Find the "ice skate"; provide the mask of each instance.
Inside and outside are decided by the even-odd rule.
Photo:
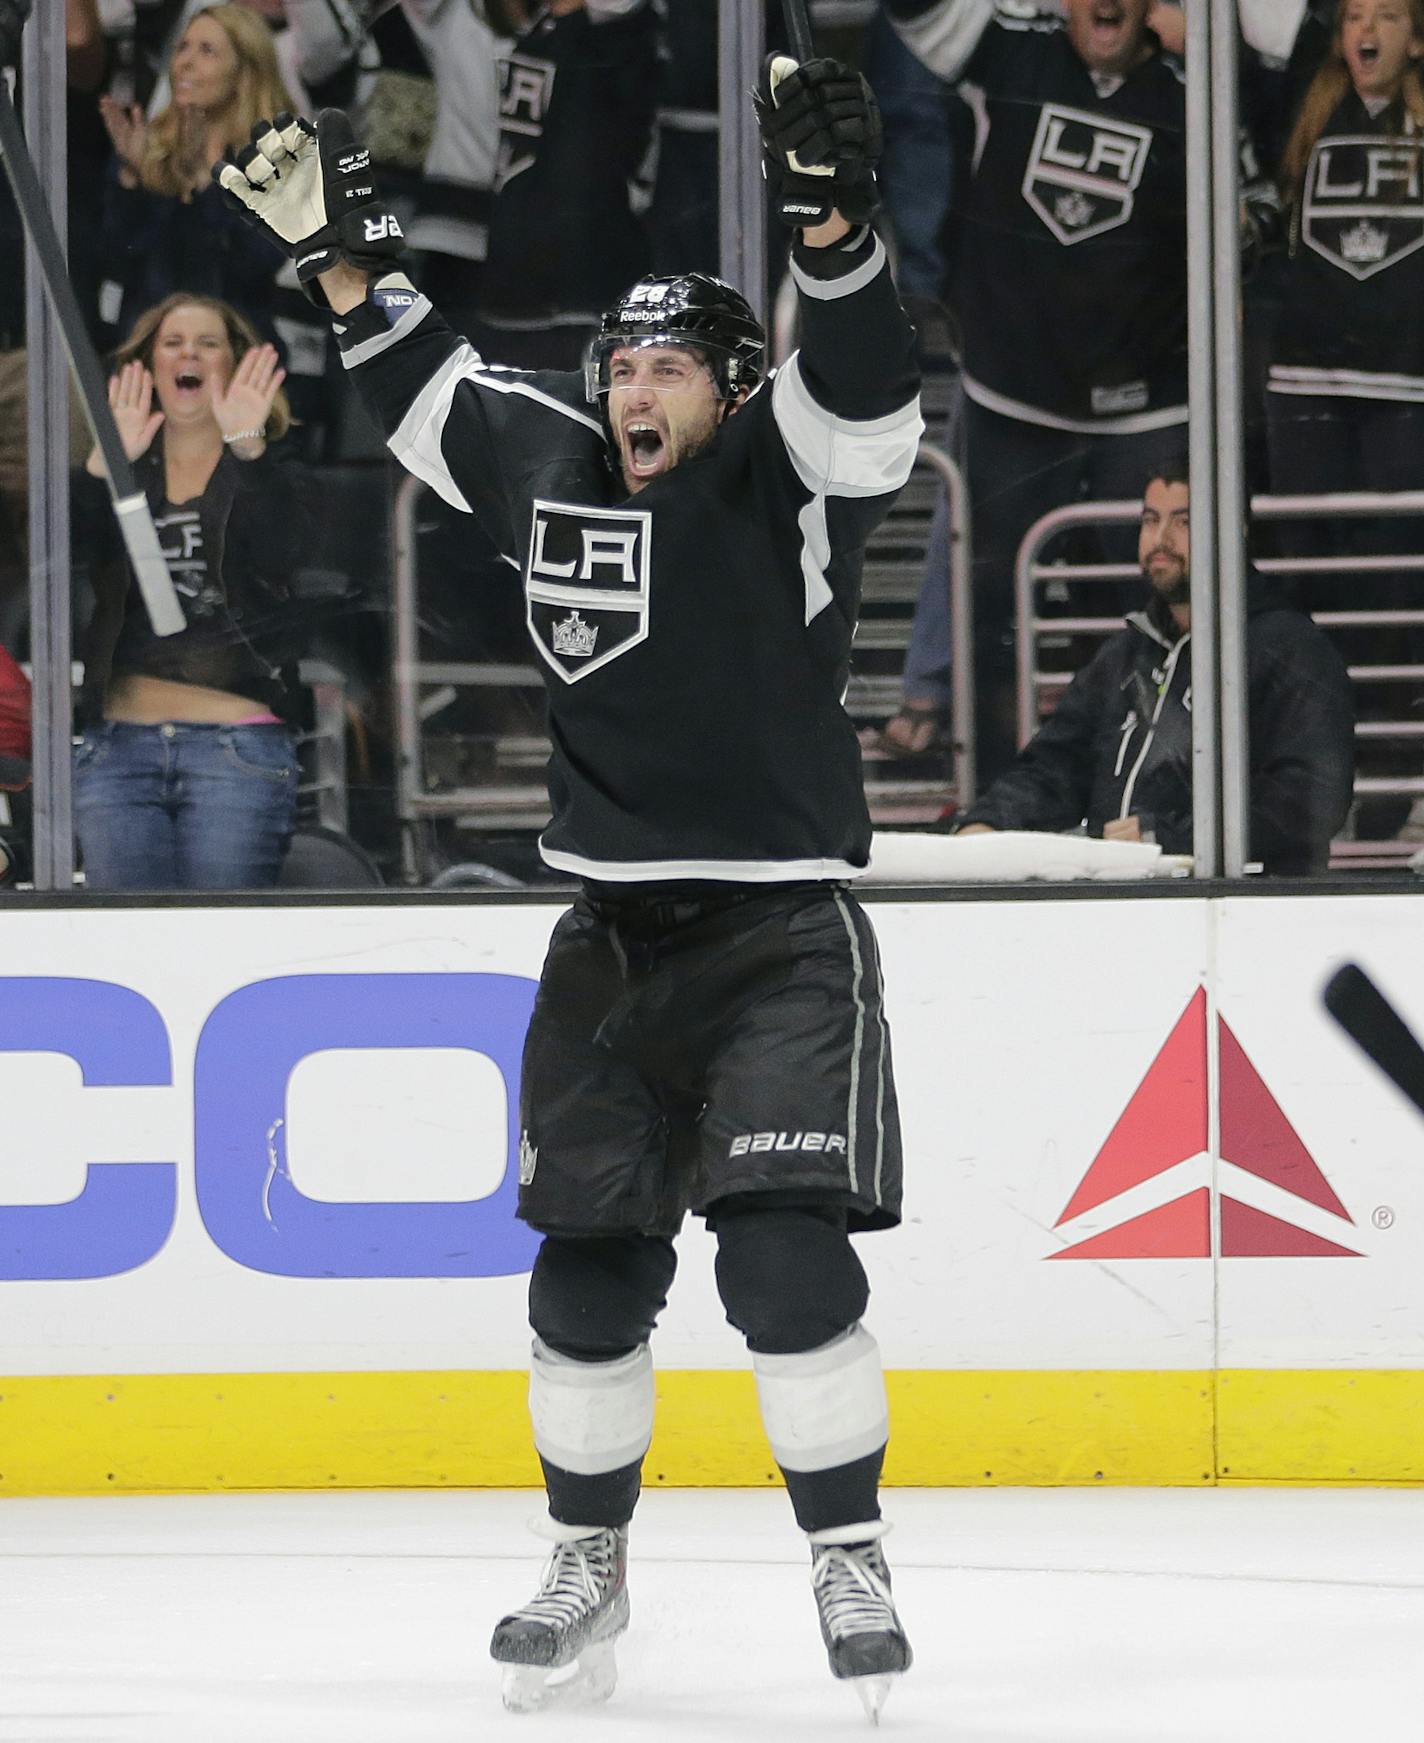
[[[617,1684],[614,1642],[628,1625],[629,1605],[626,1587],[627,1528],[608,1528],[590,1531],[554,1525],[551,1531],[559,1535],[542,1575],[539,1593],[525,1606],[501,1619],[491,1641],[491,1656],[504,1666],[502,1701],[511,1711],[524,1712],[563,1704],[590,1704],[608,1699]]]
[[[911,1667],[913,1655],[893,1602],[889,1572],[878,1540],[845,1544],[813,1542],[812,1582],[818,1604],[822,1634],[833,1675],[852,1682],[869,1718],[875,1724],[895,1679]]]

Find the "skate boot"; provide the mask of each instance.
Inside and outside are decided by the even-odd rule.
[[[878,1539],[839,1543],[822,1540],[832,1533],[816,1533],[812,1541],[812,1583],[818,1604],[822,1634],[833,1675],[852,1682],[869,1718],[876,1724],[894,1679],[910,1668],[913,1654],[893,1603],[889,1571]]]
[[[544,1528],[555,1537],[555,1547],[545,1567],[538,1593],[527,1605],[501,1619],[491,1641],[491,1656],[505,1667],[502,1692],[505,1707],[520,1713],[557,1705],[606,1701],[616,1686],[615,1640],[628,1626],[629,1605],[626,1587],[627,1528],[578,1529],[553,1523]]]

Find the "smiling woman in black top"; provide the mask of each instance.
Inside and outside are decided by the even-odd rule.
[[[276,354],[233,309],[215,300],[178,293],[143,316],[119,356],[109,393],[119,431],[148,499],[188,625],[177,636],[155,637],[117,545],[98,484],[81,492],[94,556],[96,611],[84,645],[86,729],[76,754],[76,826],[88,882],[102,888],[241,888],[275,884],[292,828],[297,776],[287,671],[296,653],[290,579],[310,541],[298,470],[273,459],[268,445],[284,434],[289,421]],[[101,473],[97,451],[85,468],[93,480]]]

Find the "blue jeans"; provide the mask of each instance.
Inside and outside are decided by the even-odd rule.
[[[954,142],[950,118],[951,90],[910,51],[879,9],[867,26],[864,70],[876,93],[884,124],[884,151],[879,170],[879,185],[899,249],[897,280],[902,295],[937,300],[944,296],[947,267],[942,236],[953,196]]]
[[[236,726],[172,722],[154,725],[107,722],[86,732],[76,749],[74,768],[75,827],[87,886],[99,890],[238,889],[275,886],[294,826],[298,770],[293,736],[280,723]]]

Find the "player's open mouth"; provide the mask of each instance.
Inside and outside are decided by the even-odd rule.
[[[1370,42],[1358,44],[1356,51],[1357,58],[1364,67],[1371,67],[1377,62],[1379,55],[1378,43]]]
[[[666,450],[662,435],[652,424],[634,420],[624,427],[628,470],[638,478],[650,477],[665,469]]]
[[[180,394],[191,395],[201,394],[203,387],[203,377],[199,371],[191,369],[180,369],[174,374],[174,387]]]

